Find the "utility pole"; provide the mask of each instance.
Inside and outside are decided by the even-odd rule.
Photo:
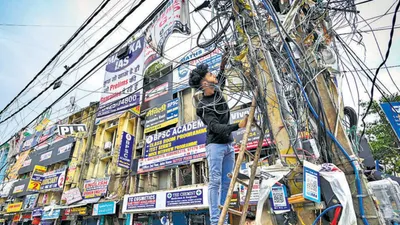
[[[260,93],[267,103],[267,113],[269,121],[274,121],[269,124],[274,142],[280,155],[296,154],[292,147],[301,148],[301,143],[296,127],[289,123],[294,120],[291,115],[283,89],[284,85],[276,68],[274,61],[268,48],[263,41],[264,37],[257,30],[257,25],[253,21],[256,10],[253,4],[252,0],[234,0],[234,11],[239,13],[234,13],[237,31],[242,38],[247,50],[246,55],[241,59],[245,73],[256,77],[259,81],[263,80],[267,84]],[[317,92],[322,102],[324,114],[327,115],[327,120],[322,119],[322,123],[330,125],[326,128],[335,136],[330,136],[331,139],[335,138],[334,146],[327,148],[335,155],[339,157],[333,157],[333,163],[345,172],[347,181],[353,196],[353,203],[357,218],[357,224],[364,224],[377,225],[381,224],[379,218],[373,199],[367,189],[366,183],[367,181],[360,168],[356,168],[352,161],[348,156],[353,156],[354,152],[342,124],[337,122],[343,110],[338,104],[339,95],[337,91],[332,91],[332,83],[327,82],[322,75],[316,77]],[[315,210],[319,207],[316,203],[314,208],[306,209],[304,204],[292,205],[298,215],[302,217],[302,223],[309,225],[313,223],[316,217]],[[293,179],[295,182],[289,182],[288,187],[292,195],[302,193],[302,183],[295,181],[294,177],[289,175],[289,179]],[[289,167],[293,167],[293,171],[302,173],[302,166],[298,165],[298,161],[294,158],[288,159],[285,161]],[[262,224],[274,224],[270,210],[264,206],[266,219],[263,216]],[[259,34],[251,36],[243,30],[242,24],[246,24],[246,30],[256,31]],[[305,118],[308,120],[312,120],[317,124],[321,122],[319,118]],[[301,1],[295,0],[292,5],[297,7]],[[305,44],[297,41],[298,46],[302,46]],[[229,202],[231,197],[228,195],[226,201]],[[312,98],[317,94],[309,94]],[[356,176],[360,183],[355,182]],[[251,184],[247,191],[251,191]],[[362,217],[361,211],[364,211],[364,216]],[[341,144],[342,151],[338,150]],[[224,209],[222,216],[227,212]],[[364,207],[359,207],[361,202]],[[257,58],[257,62],[254,62],[254,58]],[[246,133],[250,130],[246,128]],[[315,58],[314,62],[318,62]],[[251,117],[248,121],[252,121]],[[317,74],[312,74],[313,77]]]

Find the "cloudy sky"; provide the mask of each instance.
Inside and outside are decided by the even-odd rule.
[[[100,0],[55,0],[51,1],[43,0],[20,0],[16,1],[0,0],[0,108],[2,109],[36,74],[61,47],[101,2]],[[0,125],[0,142],[4,141],[32,119],[66,90],[72,84],[84,74],[115,45],[122,41],[162,0],[152,0],[146,2],[135,12],[108,38],[86,59],[84,63],[95,59],[90,63],[78,66],[79,68],[65,77],[62,87],[56,90],[51,89],[45,93],[22,112],[8,121]],[[84,31],[59,59],[55,68],[51,67],[32,85],[32,89],[18,100],[2,117],[3,119],[38,93],[64,71],[64,65],[70,65],[112,27],[127,12],[139,1],[125,0],[112,0],[91,24],[92,28]],[[86,107],[90,102],[99,100],[105,70],[102,67],[99,71],[53,108],[52,119],[60,119],[68,115],[67,107],[72,95],[77,99],[77,106]],[[362,33],[366,50],[352,41],[351,46],[366,63],[370,68],[377,68],[382,60],[375,42],[371,33]],[[394,2],[394,0],[376,0],[359,6],[360,15],[366,19],[385,13]],[[173,48],[177,43],[187,40],[176,34],[168,43],[166,49],[172,48],[166,54],[171,59],[195,45],[195,41],[191,39],[185,42],[187,48]],[[396,30],[390,57],[387,66],[399,65],[400,49],[399,31]],[[345,104],[357,108],[357,97],[351,95],[348,85],[343,81],[343,92]],[[376,31],[376,36],[384,55],[385,54],[390,30]],[[392,93],[397,90],[386,71],[382,69],[378,77]],[[370,25],[374,28],[388,28],[391,24],[392,15],[383,17]],[[389,70],[394,80],[400,87],[400,68],[393,68]],[[202,27],[205,23],[203,19],[194,20],[191,14],[193,34],[197,32],[197,27]],[[363,23],[359,23],[359,29],[365,31],[370,28]],[[368,99],[368,95],[360,88],[361,99]],[[199,5],[202,0],[192,0],[193,5]],[[337,33],[347,32],[346,27]],[[371,85],[364,79],[368,89]]]

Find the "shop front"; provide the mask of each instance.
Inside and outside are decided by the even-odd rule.
[[[102,202],[93,205],[92,216],[97,218],[98,222],[98,225],[113,224],[115,223],[113,221],[117,218],[116,213],[117,215],[117,205],[115,201],[111,201],[109,202]]]
[[[127,225],[160,225],[165,224],[169,221],[174,222],[174,224],[187,225],[200,225],[209,224],[208,201],[207,195],[208,191],[207,186],[198,186],[194,187],[149,193],[144,193],[131,195],[127,195],[124,197],[123,208],[123,213],[132,214],[131,220]]]

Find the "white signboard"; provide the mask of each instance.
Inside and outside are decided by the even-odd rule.
[[[81,200],[82,200],[81,192],[80,192],[79,188],[73,188],[63,193],[63,195],[62,199],[65,199],[67,205],[77,202]]]
[[[157,211],[180,210],[198,208],[196,209],[208,208],[208,186],[198,186],[200,187],[195,187],[180,189],[171,190],[149,193],[145,193],[130,195],[124,195],[123,208],[122,212],[125,213],[152,212]]]
[[[143,84],[144,51],[145,47],[144,36],[136,40],[129,45],[127,51],[127,55],[118,57],[118,52],[108,58],[103,86],[104,93],[101,96],[99,110],[97,117],[103,117],[128,110],[141,103],[141,96]]]
[[[189,0],[169,0],[166,4],[157,14],[154,18],[152,22],[146,30],[146,41],[153,47],[158,51],[156,52],[163,54],[163,50],[166,42],[169,37],[172,33],[178,32],[184,34],[190,34],[189,15]]]
[[[189,87],[188,83],[189,75],[192,69],[193,69],[198,65],[204,63],[209,66],[209,71],[215,74],[219,73],[219,69],[222,57],[222,52],[218,47],[212,52],[208,54],[213,48],[210,47],[205,49],[199,48],[192,51],[186,55],[181,58],[180,63],[190,61],[182,65],[173,71],[173,81],[174,85],[173,90],[174,93]]]

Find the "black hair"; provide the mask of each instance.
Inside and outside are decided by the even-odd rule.
[[[248,212],[246,216],[246,219],[249,220],[254,221],[256,218],[254,214],[255,213],[249,212]]]
[[[190,87],[194,88],[198,88],[201,86],[200,83],[201,81],[205,76],[208,72],[208,65],[203,63],[203,64],[198,65],[195,69],[192,70],[189,76],[189,83]]]

